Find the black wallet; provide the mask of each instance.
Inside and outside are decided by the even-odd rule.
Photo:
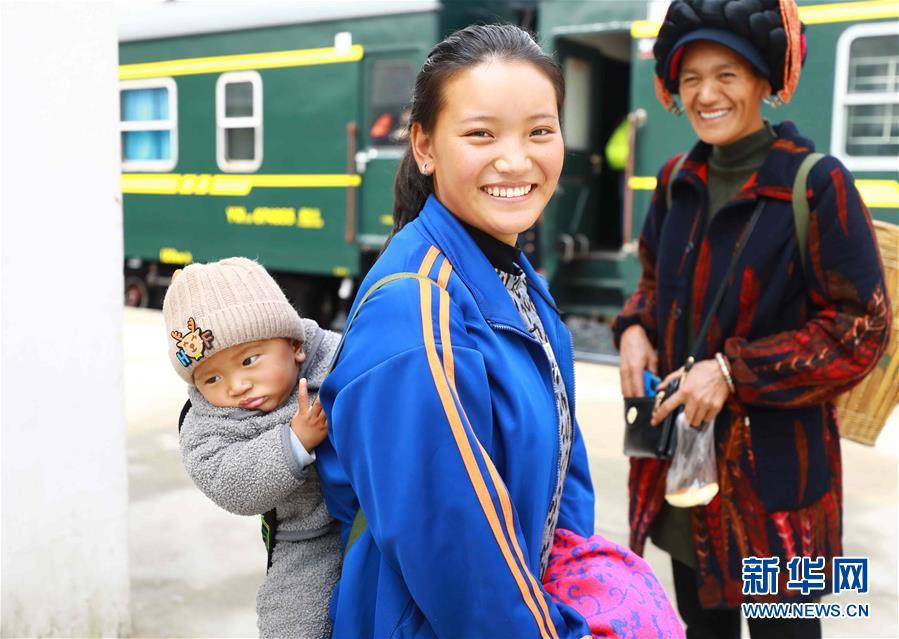
[[[657,403],[657,397],[634,397],[624,398],[625,422],[624,452],[628,457],[670,459],[675,452],[677,443],[675,424],[677,414],[684,408],[680,407],[670,413],[662,423],[657,426],[651,426],[652,414]],[[674,379],[669,385],[667,392],[672,394],[677,390],[678,380]],[[659,403],[664,400],[665,391],[660,391]]]

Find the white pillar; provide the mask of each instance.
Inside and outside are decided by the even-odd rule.
[[[130,633],[127,531],[127,478],[122,369],[122,229],[118,165],[117,29],[113,2],[54,2],[17,0],[0,2],[0,212],[0,300],[2,461],[2,636],[116,636]]]

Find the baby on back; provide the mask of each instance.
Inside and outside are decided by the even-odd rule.
[[[264,526],[269,529],[269,568],[257,596],[258,625],[261,637],[329,637],[328,604],[340,571],[340,530],[325,508],[315,468],[315,449],[327,436],[327,422],[316,397],[340,338],[338,334],[320,328],[314,321],[300,318],[272,277],[255,261],[238,257],[207,264],[191,264],[175,275],[163,303],[169,355],[174,369],[188,384],[189,405],[180,428],[180,442],[184,466],[199,489],[222,508],[239,515],[263,515]]]

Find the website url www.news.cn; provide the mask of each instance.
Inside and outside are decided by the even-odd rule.
[[[837,603],[743,603],[741,606],[743,615],[748,619],[767,618],[814,619],[837,618],[866,618],[870,617],[869,604],[857,604],[851,603],[842,605]]]

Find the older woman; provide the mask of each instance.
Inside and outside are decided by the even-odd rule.
[[[878,360],[887,340],[890,317],[882,270],[868,212],[854,186],[852,176],[836,158],[825,156],[813,165],[805,186],[810,211],[806,251],[799,248],[790,197],[800,164],[815,148],[790,121],[773,126],[762,119],[761,101],[787,102],[796,88],[805,45],[793,0],[675,0],[670,6],[655,46],[658,97],[666,107],[684,112],[700,141],[684,155],[664,164],[640,240],[641,281],[613,326],[621,354],[621,384],[625,396],[642,396],[642,371],[656,369],[670,381],[693,352],[696,360],[679,387],[655,412],[655,424],[681,405],[692,426],[714,419],[720,493],[706,506],[678,510],[663,503],[668,463],[655,459],[632,459],[630,482],[631,547],[641,553],[648,536],[671,555],[678,607],[690,637],[740,637],[739,604],[745,601],[803,601],[825,593],[787,589],[789,559],[796,556],[825,557],[823,572],[830,581],[833,557],[841,554],[841,471],[839,436],[831,399],[862,379]],[[742,559],[776,557],[780,571],[775,592],[757,598],[743,588]],[[821,635],[819,620],[749,619],[752,637],[815,637]],[[712,302],[743,236],[747,240],[719,305]],[[711,314],[710,328],[700,341],[700,325]],[[757,206],[761,209],[754,231],[747,225]]]

